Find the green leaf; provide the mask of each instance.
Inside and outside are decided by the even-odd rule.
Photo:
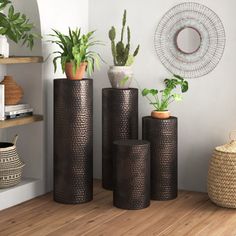
[[[138,45],[133,55],[135,57],[138,55],[140,47],[140,45]]]
[[[8,17],[11,18],[13,17],[14,13],[14,9],[13,5],[11,5],[8,11]]]
[[[188,83],[189,82],[185,81],[181,84],[181,91],[184,93],[188,91]]]
[[[122,80],[119,81],[120,85],[121,86],[125,86],[126,82],[129,80],[129,76],[124,77]]]
[[[143,96],[148,96],[146,95],[150,94],[150,90],[146,88],[144,90],[143,88],[142,95]]]
[[[150,89],[152,90],[149,90],[150,94],[152,94],[154,96],[158,94],[158,90],[154,89]]]
[[[173,96],[174,100],[178,102],[183,100],[183,98],[181,94],[173,94]]]
[[[174,74],[173,76],[176,78],[181,80],[182,82],[184,80],[183,77],[182,77],[178,75]]]
[[[131,55],[129,55],[128,59],[125,65],[126,66],[131,66],[134,62],[134,57]]]

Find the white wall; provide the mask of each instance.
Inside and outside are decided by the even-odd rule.
[[[198,0],[198,2],[206,5],[215,11],[221,18],[225,27],[227,39],[226,49],[222,60],[215,70],[208,75],[201,78],[189,80],[190,89],[184,100],[181,104],[174,104],[171,108],[172,114],[179,118],[179,187],[183,189],[206,191],[206,182],[208,162],[214,147],[228,141],[228,135],[231,130],[236,128],[236,110],[235,106],[236,96],[235,62],[236,42],[236,29],[235,16],[236,0],[230,0],[226,1],[218,0]],[[128,22],[131,28],[133,44],[141,43],[141,51],[135,62],[134,69],[137,79],[142,88],[159,87],[163,78],[169,75],[165,68],[163,67],[155,53],[153,40],[155,30],[162,16],[173,6],[184,1],[174,0],[163,1],[161,0],[150,0],[146,1],[136,0],[121,0],[117,1],[103,0],[90,0],[89,5],[89,29],[97,29],[97,37],[107,44],[100,51],[104,59],[110,64],[111,60],[110,43],[107,36],[109,28],[114,25],[120,29],[122,15],[124,9],[128,9]],[[102,70],[94,74],[94,105],[95,109],[94,114],[94,144],[95,148],[94,153],[94,159],[95,177],[101,177],[101,89],[105,87],[110,87],[106,73],[108,65],[103,65]],[[141,117],[149,114],[152,109],[145,100],[140,96],[139,102],[140,114],[140,135],[141,133]],[[132,86],[136,87],[135,82]]]
[[[69,25],[72,28],[78,27],[82,27],[82,31],[86,32],[88,27],[88,1],[76,0],[65,1],[59,0],[38,0],[39,9],[41,22],[41,28],[43,39],[43,55],[45,60],[57,47],[46,41],[49,39],[48,34],[52,33],[51,28],[67,33]],[[43,77],[45,82],[44,87],[45,102],[46,116],[46,124],[47,162],[47,173],[48,189],[52,189],[53,175],[53,78],[61,78],[66,77],[61,73],[60,66],[58,71],[55,75],[52,62],[53,57],[51,56],[43,65]]]

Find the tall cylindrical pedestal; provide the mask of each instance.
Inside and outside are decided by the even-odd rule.
[[[123,139],[138,139],[138,89],[131,88],[129,89],[121,89],[105,88],[102,92],[102,184],[105,189],[113,190],[112,177],[113,179],[113,168],[112,147],[113,141]]]
[[[168,119],[155,119],[151,117],[143,117],[143,139],[148,140],[151,144],[151,199],[156,200],[169,200],[173,199],[177,197],[178,182],[177,171],[177,154],[178,156],[177,147],[177,117],[172,117]]]
[[[54,81],[54,197],[55,201],[67,204],[76,204],[88,202],[93,199],[93,81],[90,79],[84,79],[80,81],[74,81],[66,79],[58,79]]]
[[[120,140],[114,142],[113,147],[114,158],[113,162],[114,172],[114,183],[113,202],[114,206],[124,209],[132,210],[136,210],[145,208],[150,205],[150,143],[146,141],[136,140]]]

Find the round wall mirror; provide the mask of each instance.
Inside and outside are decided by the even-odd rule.
[[[158,25],[155,35],[155,48],[158,56],[163,65],[172,73],[187,78],[195,78],[203,76],[212,71],[217,65],[221,59],[225,48],[225,33],[223,24],[217,14],[204,5],[192,2],[186,2],[175,6],[168,11],[162,18]]]
[[[195,29],[191,27],[187,27],[182,29],[177,33],[176,38],[176,45],[180,51],[186,54],[191,54],[197,52],[201,45],[201,36],[199,32]]]

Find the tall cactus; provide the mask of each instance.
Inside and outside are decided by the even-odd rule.
[[[113,25],[109,32],[109,38],[111,41],[111,45],[113,60],[115,66],[128,66],[132,65],[134,61],[134,56],[135,58],[138,54],[140,46],[138,45],[136,49],[133,54],[130,54],[130,46],[131,34],[129,26],[127,26],[127,44],[125,45],[123,41],[124,41],[124,36],[125,32],[127,15],[127,11],[125,9],[123,16],[122,25],[121,36],[121,40],[117,43],[115,42],[116,36],[116,30],[114,26]]]

